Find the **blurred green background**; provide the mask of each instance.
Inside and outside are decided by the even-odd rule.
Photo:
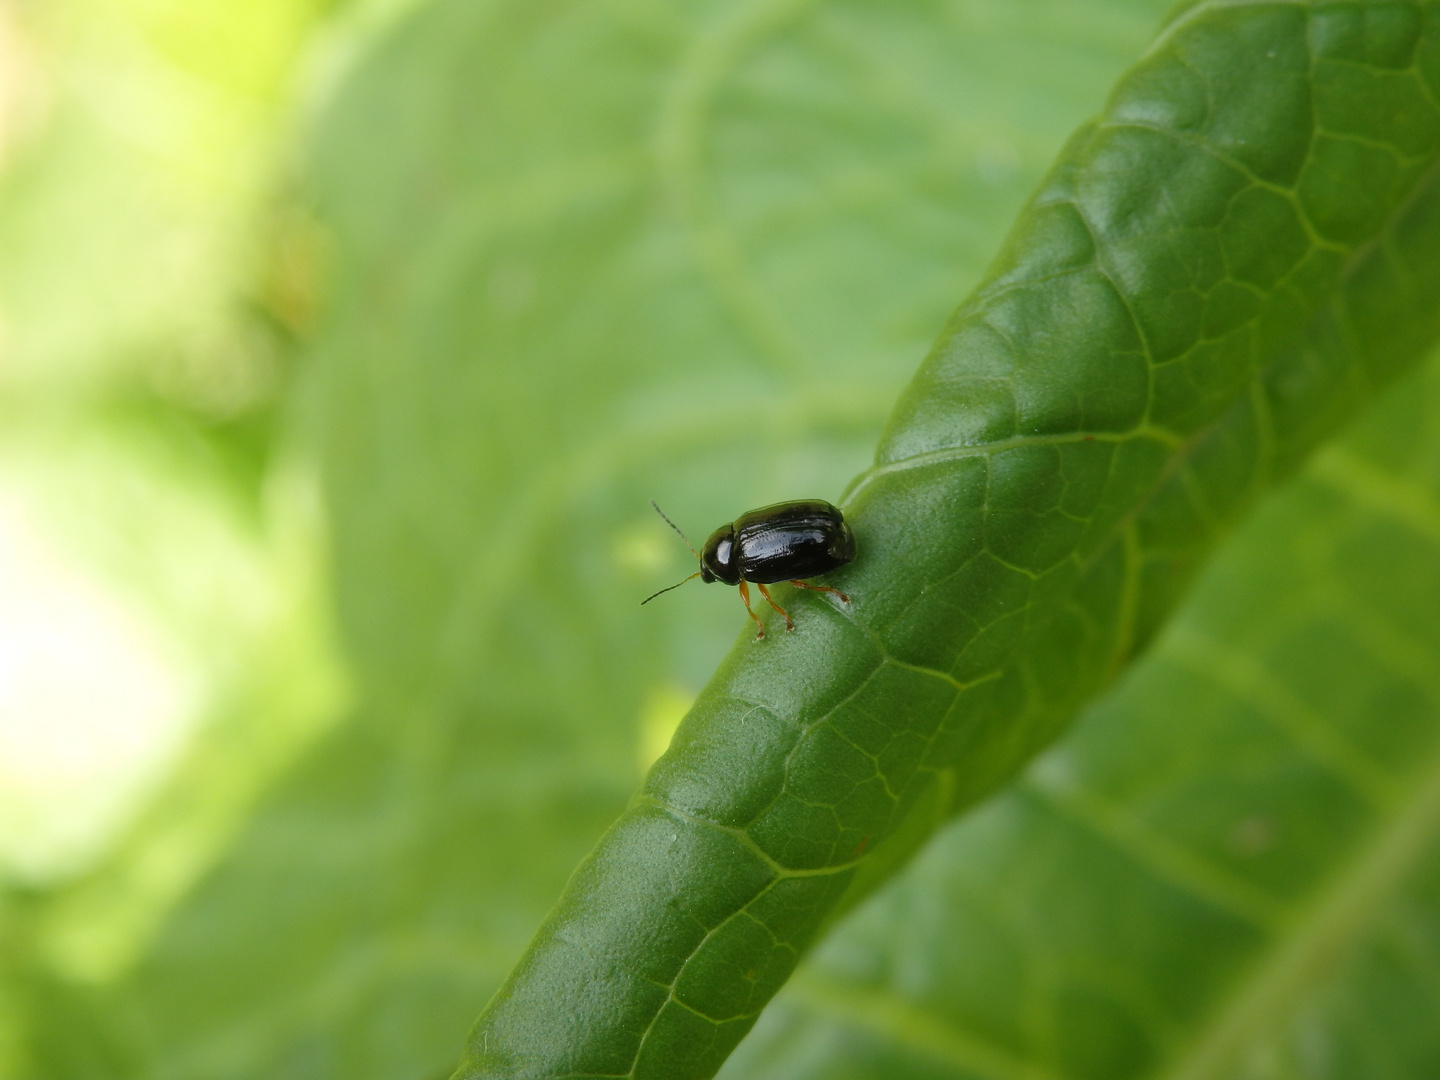
[[[467,1029],[582,856],[626,800],[744,620],[732,592],[692,586],[640,611],[637,599],[687,573],[688,554],[648,508],[652,496],[696,539],[743,508],[797,496],[833,498],[867,462],[890,404],[1068,134],[1142,50],[1168,5],[1162,0],[1017,0],[515,3],[456,0],[0,0],[0,1077],[433,1077],[447,1074]],[[825,1055],[851,1037],[846,1017],[890,1013],[814,989],[786,998],[737,1069],[796,1076],[805,1053],[822,1075],[887,1075],[893,1061]],[[818,970],[854,974],[863,943],[913,919],[914,875],[873,903]],[[921,1076],[1005,1075],[1010,1065],[956,1048],[907,1015],[879,1027],[912,1034]],[[1128,1048],[1164,1040],[1097,1017],[1096,1053],[1071,1075],[1127,1076],[1154,1060]],[[968,866],[998,828],[994,817],[947,839]],[[1017,950],[1053,975],[1066,952],[1038,934]],[[1242,808],[1240,846],[1269,851],[1269,820]]]

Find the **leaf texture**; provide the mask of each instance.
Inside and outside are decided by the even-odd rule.
[[[1155,632],[1209,548],[1251,503],[1381,384],[1420,356],[1435,334],[1440,214],[1434,167],[1440,143],[1440,8],[1426,4],[1210,3],[1182,10],[1115,91],[1100,120],[1075,135],[977,291],[954,315],[887,425],[874,465],[852,485],[845,502],[862,555],[830,580],[855,598],[852,606],[789,595],[800,628],[736,647],[698,701],[636,800],[577,871],[559,905],[477,1025],[460,1076],[711,1076],[824,925],[901,864],[936,825],[994,790],[1051,740]]]
[[[820,946],[720,1074],[757,1080],[844,1076],[1191,1080],[1433,1076],[1440,1067],[1436,988],[1440,980],[1440,690],[1434,659],[1440,649],[1440,374],[1434,361],[1389,392],[1356,432],[1318,454],[1299,480],[1237,531],[1146,659],[1013,789],[952,828]]]
[[[309,366],[299,426],[320,447],[335,553],[335,589],[359,707],[216,853],[215,868],[178,903],[149,901],[159,925],[123,942],[45,897],[7,928],[0,1075],[59,1077],[401,1079],[447,1075],[475,1010],[500,984],[576,863],[625,806],[637,776],[744,621],[732,591],[691,587],[641,611],[635,601],[694,568],[646,503],[654,496],[694,537],[744,508],[799,495],[833,498],[872,458],[883,418],[954,301],[976,282],[1057,149],[1149,41],[1167,0],[829,0],[825,3],[442,0],[419,6],[350,78],[316,129],[312,190],[331,239],[334,303]],[[1192,450],[1154,449],[1169,462],[1145,504],[1129,647],[1109,622],[1041,652],[1035,612],[974,644],[1038,672],[1021,727],[1004,701],[969,730],[947,783],[886,842],[870,841],[830,919],[866,894],[947,815],[1065,722],[1054,703],[1106,683],[1109,670],[1079,670],[1081,655],[1116,667],[1153,632],[1211,540],[1430,336],[1423,198],[1392,199],[1426,151],[1376,139],[1432,115],[1404,95],[1425,88],[1385,27],[1419,26],[1413,56],[1424,56],[1428,7],[1316,5],[1305,36],[1311,59],[1309,126],[1360,163],[1311,172],[1306,199],[1330,197],[1336,271],[1282,311],[1286,289],[1256,290],[1254,324],[1306,328],[1284,346],[1257,340],[1237,395],[1215,364],[1167,367],[1195,382]],[[1072,1047],[1049,1057],[1040,996],[1003,997],[966,938],[906,970],[949,991],[973,975],[1035,1040],[997,1037],[1022,1070],[1107,1058],[1077,1011]],[[839,1077],[894,1067],[843,1008],[816,1011],[811,977],[765,1024],[756,1053],[796,1054],[785,1020],[808,1047],[838,1028],[857,1037],[829,1065]],[[1170,320],[1218,351],[1249,293],[1179,287],[1163,312],[1136,310],[1161,354]],[[943,445],[891,449],[887,461],[937,451],[970,468],[1005,413],[976,370]],[[543,1038],[580,1014],[546,998],[528,1021],[531,1044],[559,1057],[617,1039],[591,1012],[569,1050]],[[143,836],[117,877],[127,889],[173,895],[166,846]],[[837,660],[817,650],[768,674],[767,697],[819,693]],[[1111,905],[1077,906],[1069,925],[1059,897],[1031,958],[1043,973],[1066,928],[1102,936]],[[822,629],[854,645],[845,614],[799,601],[799,630],[741,650],[793,649]],[[681,881],[707,920],[737,900],[724,858]],[[1066,519],[1042,498],[996,519],[996,547],[1051,534],[1025,524]],[[1317,853],[1331,818],[1280,786],[1270,807],[1286,821],[1314,810]],[[930,473],[893,467],[858,491],[853,508]],[[1175,31],[1146,61],[1152,103],[1182,101],[1162,84]],[[1207,952],[1204,921],[1179,925],[1169,958]],[[635,877],[636,925],[660,927],[679,891],[654,907]],[[1063,601],[1024,584],[1066,619],[1097,609],[1094,589]],[[860,918],[935,926],[894,907],[890,890]],[[771,783],[774,760],[731,755],[722,765]],[[820,905],[793,910],[794,944],[813,938]],[[1026,327],[1085,328],[1069,311],[1034,312]],[[697,797],[721,798],[709,765],[691,753]],[[1240,111],[1264,104],[1243,75],[1226,84]],[[1109,381],[1096,380],[1076,406],[1090,427]],[[1015,874],[1060,874],[1022,844]],[[102,956],[136,956],[122,971],[79,957],[93,937]],[[782,948],[774,967],[738,969],[775,986],[792,957]],[[1366,238],[1344,232],[1359,212],[1391,224]],[[1401,560],[1366,587],[1408,589]],[[905,1067],[949,1076],[954,1063],[909,1055]],[[882,736],[911,714],[899,699],[875,723]],[[1207,981],[1217,1011],[1245,984]],[[1175,278],[1208,283],[1206,264],[1174,264]],[[961,428],[970,398],[986,403],[979,429]],[[1105,268],[1135,305],[1141,298],[1113,260]],[[718,963],[703,978],[720,990],[738,974]],[[823,821],[793,841],[830,845]],[[623,934],[613,897],[594,909]],[[1275,412],[1251,430],[1248,398]],[[602,978],[622,955],[585,958]],[[1212,979],[1177,964],[1176,985]],[[1207,598],[1217,609],[1245,601],[1232,591]],[[1285,247],[1256,245],[1261,270]],[[828,949],[816,974],[840,974]],[[1216,50],[1244,45],[1225,28]],[[908,572],[886,588],[917,588]]]
[[[309,189],[326,230],[331,302],[294,414],[306,445],[318,447],[333,543],[335,596],[358,705],[215,851],[209,872],[177,898],[166,837],[144,833],[114,874],[19,926],[27,947],[3,953],[36,972],[18,1002],[21,1077],[412,1079],[449,1074],[477,1009],[503,980],[577,863],[609,824],[744,620],[733,591],[695,587],[640,610],[638,599],[690,572],[689,556],[647,506],[653,496],[694,536],[744,508],[801,494],[833,498],[870,459],[886,412],[954,300],[975,281],[1058,147],[1150,37],[1166,0],[833,0],[819,5],[699,0],[648,6],[629,0],[440,0],[417,6],[352,74],[314,130]],[[154,912],[131,937],[79,916],[109,904],[113,888]],[[227,783],[228,748],[195,783]],[[14,1041],[0,1032],[0,1075]]]

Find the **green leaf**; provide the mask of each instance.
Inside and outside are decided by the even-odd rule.
[[[1440,365],[1403,383],[1340,447],[1327,448],[1292,487],[1238,531],[1144,663],[1011,791],[947,831],[896,880],[838,930],[786,988],[721,1075],[754,1080],[857,1076],[1017,1078],[1425,1077],[1440,1068],[1440,1027],[1434,1023],[1440,959],[1440,565]]]
[[[447,1072],[475,1010],[500,983],[573,867],[634,791],[638,758],[707,677],[744,616],[727,590],[689,589],[639,611],[636,600],[688,572],[688,556],[646,505],[653,496],[693,534],[772,499],[838,493],[869,461],[885,414],[954,300],[976,281],[1045,165],[1143,47],[1161,14],[1159,2],[1102,0],[534,5],[449,0],[425,9],[355,75],[321,128],[314,183],[334,244],[333,312],[314,358],[307,417],[323,448],[341,617],[362,706],[272,797],[124,976],[80,991],[83,1008],[32,1004],[31,1056],[40,1075],[178,1077],[416,1077]],[[749,679],[770,708],[706,723],[722,697],[703,700],[650,791],[737,819],[759,808],[778,756],[724,750],[727,737],[792,738],[783,721],[837,699],[876,662],[871,627],[894,658],[951,671],[970,691],[891,662],[868,684],[879,733],[912,717],[919,737],[949,694],[968,717],[918,765],[898,738],[890,768],[913,767],[903,815],[843,741],[817,755],[819,785],[855,780],[845,835],[821,816],[813,834],[781,819],[750,838],[813,870],[765,892],[769,920],[797,945],[883,880],[950,813],[1017,769],[1154,632],[1208,545],[1268,486],[1431,337],[1429,202],[1405,202],[1430,147],[1409,145],[1387,165],[1316,153],[1317,171],[1251,184],[1299,123],[1363,135],[1341,148],[1362,156],[1435,115],[1396,96],[1419,86],[1406,60],[1380,51],[1287,81],[1257,61],[1171,149],[1150,129],[1088,131],[1047,186],[1105,214],[1095,261],[1022,283],[1048,260],[1078,259],[1062,203],[1031,206],[1004,262],[948,335],[959,340],[1008,311],[1031,352],[991,383],[941,349],[886,437],[885,459],[851,502],[865,553],[850,575],[854,612],[790,596],[800,629],[739,646],[723,677]],[[640,859],[633,891],[583,902],[585,935],[670,931],[672,906],[640,897],[645,880],[675,882],[696,914],[717,921],[773,870],[721,831],[675,824],[659,833],[719,849],[715,862]],[[712,1070],[795,958],[734,921],[686,982],[739,1018],[664,1063],[688,1076]],[[1192,19],[1130,77],[1128,101],[1152,127],[1185,121],[1142,111],[1188,101],[1165,60],[1209,25]],[[587,1053],[558,1039],[582,1002],[503,997],[508,1028],[549,1054]],[[1282,187],[1298,181],[1345,198],[1291,249]],[[1137,389],[1110,376],[1142,368],[1144,347],[1173,359],[1157,369],[1153,439],[1130,435]],[[639,1021],[665,991],[612,978],[601,1005]],[[633,969],[669,985],[689,929]],[[1338,50],[1383,40],[1392,10],[1372,5]],[[1206,46],[1219,69],[1256,54],[1257,41],[1226,35]],[[966,480],[992,458],[998,480],[983,519]],[[977,536],[1021,572],[982,559],[942,586]],[[1303,8],[1218,8],[1239,26]],[[618,1047],[637,1033],[591,1024],[589,1047]],[[909,823],[888,839],[854,828],[869,815]],[[1371,80],[1362,91],[1320,94],[1329,77]],[[1157,248],[1136,230],[1175,214]],[[561,975],[615,974],[589,956]],[[1100,520],[1130,521],[1118,550]],[[1303,96],[1314,115],[1274,117]],[[629,814],[616,835],[662,817]],[[1143,200],[1171,179],[1177,199]],[[1289,96],[1255,90],[1278,77]]]
[[[1153,632],[1220,531],[1378,384],[1418,356],[1435,336],[1440,196],[1432,181],[1440,136],[1440,7],[1267,4],[1197,4],[1176,17],[1115,91],[1101,119],[1074,137],[976,292],[954,315],[891,418],[873,466],[851,487],[846,505],[862,554],[830,580],[856,598],[849,610],[808,594],[787,597],[801,625],[795,635],[736,648],[699,699],[637,800],[589,856],[513,974],[479,1020],[458,1076],[692,1076],[713,1074],[830,916],[906,857],[937,822],[991,792],[1052,739]]]
[[[20,1075],[95,1077],[79,1048],[98,1043],[116,1075],[144,1077],[416,1077],[450,1072],[477,1009],[502,981],[575,865],[624,807],[640,776],[745,619],[732,591],[691,588],[641,610],[637,600],[688,572],[689,555],[647,506],[652,496],[694,534],[750,506],[803,493],[833,497],[868,462],[886,412],[957,295],[976,280],[1044,167],[1154,30],[1161,0],[823,5],[780,10],[701,3],[687,9],[451,3],[426,6],[357,72],[320,128],[312,173],[332,252],[332,313],[317,348],[300,417],[323,441],[338,604],[360,709],[269,797],[157,931],[121,950],[140,959],[102,981],[66,959],[87,933],[61,902],[16,954],[35,968]],[[737,276],[805,347],[808,378],[782,375]],[[139,841],[127,878],[145,890],[170,886],[171,850]],[[71,985],[80,1003],[58,1008],[55,983]],[[113,883],[101,880],[83,910],[94,910]]]

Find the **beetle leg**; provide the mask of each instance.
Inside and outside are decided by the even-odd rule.
[[[755,640],[762,640],[765,636],[765,629],[762,620],[754,612],[750,605],[750,598],[747,582],[742,580],[738,584],[739,593],[749,615],[757,624],[758,628]]]
[[[799,580],[791,580],[788,583],[798,588],[831,593],[839,597],[844,603],[848,604],[851,602],[850,597],[839,590],[828,586],[815,585]]]
[[[771,596],[764,584],[758,584],[759,591],[772,608],[785,618],[787,632],[794,630],[794,624],[786,610],[778,605]]]

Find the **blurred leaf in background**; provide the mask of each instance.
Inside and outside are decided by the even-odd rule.
[[[48,698],[0,711],[0,860],[9,883],[0,934],[0,1077],[427,1077],[447,1074],[469,1026],[586,850],[619,811],[743,620],[732,593],[694,587],[640,611],[636,600],[687,571],[688,554],[647,508],[652,496],[696,538],[745,507],[801,494],[832,498],[868,462],[883,418],[950,308],[978,277],[1041,171],[1156,29],[1161,0],[533,4],[435,0],[407,17],[295,1],[49,0],[4,10],[5,174],[0,193],[0,558],[38,569],[0,579],[0,694]],[[1044,904],[1114,880],[1115,853],[1043,813],[1091,763],[1156,776],[1155,800],[1188,829],[1194,798],[1241,865],[1215,887],[1268,917],[1306,903],[1322,878],[1392,817],[1356,808],[1329,845],[1321,784],[1264,786],[1299,768],[1279,742],[1250,750],[1268,804],[1228,780],[1227,734],[1205,755],[1167,739],[1231,722],[1233,701],[1192,695],[1167,647],[1017,795],[956,830],[843,928],[732,1066],[736,1075],[1137,1076],[1179,1045],[1283,920],[1238,930],[1195,908],[1178,839],[1147,840],[1171,876],[1134,885],[1142,902],[1182,879],[1131,942],[1108,894],[1058,913]],[[1375,546],[1333,557],[1373,511],[1363,498],[1328,516],[1299,499],[1256,526],[1196,594],[1194,621],[1254,634],[1257,657],[1288,646],[1351,562],[1401,576],[1420,598],[1429,581]],[[1268,537],[1313,534],[1323,553],[1285,578],[1291,624],[1265,623]],[[1376,674],[1364,701],[1319,691],[1349,724],[1398,715],[1421,731],[1434,712]],[[1244,866],[1278,858],[1282,900],[1256,899]],[[1017,921],[1004,952],[971,908]],[[1303,695],[1315,665],[1279,675]]]
[[[45,908],[52,927],[45,964],[91,979],[120,969],[168,904],[191,883],[262,785],[338,713],[344,688],[321,586],[321,533],[311,468],[277,446],[278,417],[295,345],[317,301],[315,229],[278,195],[295,126],[295,71],[323,5],[277,0],[238,5],[161,0],[0,3],[0,480],[0,852],[2,996],[38,948],[26,898],[73,883],[76,890]],[[20,1003],[0,1020],[0,1074],[8,1068]]]

